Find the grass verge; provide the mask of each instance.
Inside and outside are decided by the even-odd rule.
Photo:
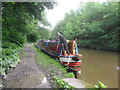
[[[32,46],[36,51],[36,60],[37,64],[39,64],[43,66],[43,67],[52,68],[52,67],[57,68],[63,72],[64,73],[68,72],[67,71],[65,67],[64,67],[58,62],[54,59],[52,58],[48,55],[44,53],[33,45]],[[54,72],[54,71],[53,70],[53,72]]]

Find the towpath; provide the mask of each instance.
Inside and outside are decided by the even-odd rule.
[[[18,64],[15,68],[8,72],[9,73],[5,76],[7,77],[4,77],[3,81],[4,87],[9,88],[51,88],[51,86],[44,74],[38,67],[35,61],[35,57],[36,53],[34,49],[32,48],[32,44],[28,44],[24,46],[24,48],[21,53],[21,63]]]

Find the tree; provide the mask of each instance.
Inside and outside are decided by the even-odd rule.
[[[56,33],[57,31],[61,31],[65,35],[67,39],[71,39],[72,40],[76,38],[78,38],[78,43],[81,47],[90,48],[100,49],[109,50],[113,50],[118,51],[118,32],[120,29],[118,26],[118,24],[120,21],[118,18],[118,4],[117,2],[99,3],[93,2],[89,2],[91,3],[82,3],[82,7],[80,7],[77,11],[73,11],[73,10],[68,13],[66,13],[64,20],[63,20],[58,24],[57,24],[55,28],[52,32],[52,33]]]
[[[40,28],[39,27],[37,23],[40,20],[42,20],[42,13],[46,7],[47,8],[49,9],[53,8],[53,4],[55,3],[52,2],[3,2],[2,5],[3,9],[4,8],[2,12],[2,26],[3,24],[2,33],[3,35],[2,40],[5,41],[3,42],[8,41],[12,43],[15,43],[20,46],[24,44],[28,39],[28,41],[30,40],[35,41],[40,37],[40,33],[38,34]],[[3,44],[4,46],[4,43]]]

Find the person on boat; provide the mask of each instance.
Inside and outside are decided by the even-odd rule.
[[[70,53],[68,49],[68,44],[66,39],[59,31],[57,34],[57,41],[61,41],[60,42],[62,46],[63,52],[65,50],[68,55],[70,55]]]

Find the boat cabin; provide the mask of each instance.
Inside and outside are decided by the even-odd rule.
[[[60,42],[56,41],[44,40],[45,41],[41,40],[40,40],[37,42],[37,46],[44,51],[49,54],[57,57],[61,57],[68,56],[66,53],[66,51],[62,49]],[[71,54],[70,55],[71,57],[77,54],[78,54],[78,49],[76,41],[69,41],[68,39],[67,43],[68,41],[68,48]]]

